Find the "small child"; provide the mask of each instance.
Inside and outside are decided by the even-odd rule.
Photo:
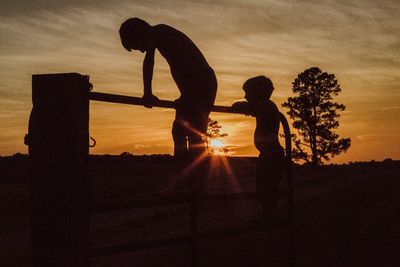
[[[232,106],[232,110],[256,117],[256,127],[254,135],[254,142],[256,147],[260,152],[256,168],[256,189],[257,195],[262,204],[263,211],[262,214],[262,223],[268,224],[273,222],[274,217],[279,197],[279,184],[283,177],[284,150],[280,144],[278,136],[280,123],[280,113],[275,103],[270,100],[271,95],[274,89],[271,79],[264,76],[257,76],[247,80],[243,86],[246,101],[235,102]]]

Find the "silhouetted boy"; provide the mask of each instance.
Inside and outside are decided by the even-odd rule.
[[[248,101],[237,102],[232,105],[232,109],[252,116],[256,118],[256,127],[254,135],[254,142],[256,147],[260,153],[257,163],[256,174],[256,189],[258,198],[262,203],[263,209],[262,222],[272,222],[273,218],[279,198],[279,184],[282,179],[283,173],[284,151],[279,142],[278,135],[280,123],[280,114],[276,105],[270,99],[272,93],[274,89],[273,85],[270,79],[264,76],[258,76],[249,79],[244,83],[243,88],[245,92],[245,99]]]
[[[173,125],[172,133],[174,142],[174,156],[181,168],[185,167],[190,162],[201,156],[205,151],[205,147],[202,135],[206,133],[209,114],[214,103],[216,95],[217,85],[216,77],[212,68],[210,67],[205,58],[191,39],[181,32],[167,25],[162,24],[151,26],[146,22],[138,18],[130,18],[122,24],[119,31],[122,44],[127,51],[138,50],[146,53],[143,63],[143,71],[144,91],[143,100],[146,107],[150,108],[159,99],[152,94],[152,81],[155,49],[157,49],[169,64],[172,76],[176,83],[179,89],[181,94],[180,98],[176,100],[176,116]]]

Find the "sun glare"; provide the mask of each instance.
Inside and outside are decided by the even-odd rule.
[[[226,146],[225,145],[221,140],[217,139],[212,139],[210,142],[210,144],[211,148],[212,148],[217,150],[222,148]]]

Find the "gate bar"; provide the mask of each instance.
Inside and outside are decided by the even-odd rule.
[[[143,101],[144,100],[140,97],[128,96],[115,94],[111,94],[98,92],[89,92],[89,99],[95,101],[124,104],[144,106]],[[159,100],[153,104],[154,107],[167,108],[175,108],[175,101],[165,100]],[[212,109],[213,112],[228,113],[232,113],[243,114],[240,112],[234,111],[229,107],[225,106],[215,105]]]

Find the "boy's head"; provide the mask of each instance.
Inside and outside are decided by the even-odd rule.
[[[268,78],[265,76],[261,75],[248,79],[243,85],[243,89],[245,92],[245,97],[248,102],[257,101],[268,99],[270,98],[274,89],[274,87],[272,81]]]
[[[138,18],[130,18],[124,22],[121,26],[119,31],[121,42],[123,46],[126,50],[131,51],[132,49],[136,50],[140,50],[142,52],[146,52],[146,46],[147,32],[151,26],[145,21]]]

